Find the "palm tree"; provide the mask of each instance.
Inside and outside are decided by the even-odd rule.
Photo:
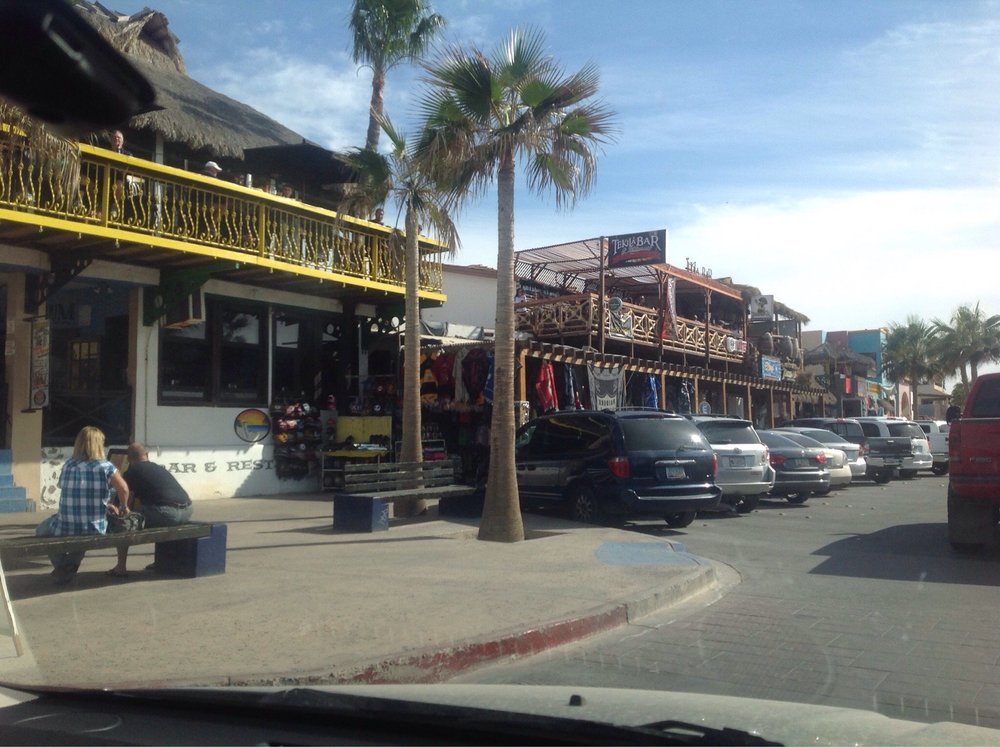
[[[434,35],[446,24],[442,16],[430,12],[423,0],[354,0],[349,23],[353,36],[353,62],[371,67],[373,74],[369,121],[365,147],[373,151],[377,150],[381,129],[377,118],[383,114],[386,73],[401,62],[418,59],[426,52]]]
[[[596,165],[595,145],[613,139],[613,114],[600,103],[588,102],[598,91],[599,75],[591,64],[567,76],[544,51],[544,36],[537,30],[516,30],[489,56],[474,48],[467,52],[457,48],[445,51],[437,62],[425,67],[430,88],[421,103],[425,135],[418,151],[426,169],[459,200],[482,193],[496,178],[498,211],[497,294],[495,333],[494,384],[489,474],[479,539],[512,542],[524,539],[515,472],[514,447],[514,199],[515,169],[519,158],[525,160],[528,187],[537,194],[553,186],[558,207],[570,206],[592,186]]]
[[[892,323],[887,334],[883,355],[882,373],[898,385],[908,380],[912,387],[911,402],[911,412],[902,414],[912,419],[914,415],[913,406],[918,384],[928,379],[935,371],[929,359],[931,332],[930,326],[914,315],[909,315],[905,324]]]
[[[945,373],[951,374],[958,370],[962,383],[967,387],[978,375],[978,368],[981,363],[1000,361],[1000,315],[985,316],[978,301],[974,308],[967,305],[959,306],[952,315],[950,324],[934,319],[931,329],[934,335],[933,352],[940,360]]]
[[[405,234],[395,229],[390,240],[390,250],[405,246],[405,317],[403,401],[402,442],[399,458],[401,462],[422,462],[420,386],[420,319],[419,302],[420,262],[418,237],[421,227],[428,227],[451,254],[459,244],[457,230],[450,216],[448,196],[438,191],[425,172],[420,170],[408,149],[405,136],[399,133],[387,118],[379,116],[376,120],[392,144],[392,149],[388,157],[368,148],[354,150],[347,155],[358,174],[358,189],[346,201],[344,209],[349,213],[369,214],[372,209],[388,200],[396,202],[404,216]],[[396,505],[397,515],[417,513],[424,508],[421,500]]]

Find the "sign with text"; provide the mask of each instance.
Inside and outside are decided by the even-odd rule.
[[[773,357],[760,355],[761,377],[765,379],[777,380],[781,380],[782,376],[782,368],[780,359]]]
[[[607,267],[614,267],[662,263],[666,262],[666,229],[653,231],[612,236],[607,237]]]
[[[49,364],[50,342],[50,325],[48,320],[44,318],[33,319],[31,330],[31,348],[29,409],[39,409],[49,405]]]

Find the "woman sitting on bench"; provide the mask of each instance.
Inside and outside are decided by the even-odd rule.
[[[80,431],[75,440],[73,455],[63,466],[58,485],[61,490],[58,512],[45,520],[36,528],[36,536],[63,536],[107,533],[107,512],[127,514],[129,488],[116,467],[105,458],[105,437],[102,430],[88,425]],[[78,551],[50,554],[54,569],[52,573],[56,584],[66,584],[74,578],[85,553]],[[122,509],[109,504],[112,488],[117,492]]]

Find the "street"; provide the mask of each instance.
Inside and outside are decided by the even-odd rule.
[[[562,684],[689,691],[861,708],[918,721],[950,720],[1000,728],[1000,631],[995,622],[1000,604],[997,573],[1000,551],[995,546],[971,557],[955,553],[947,543],[945,505],[947,478],[924,474],[912,480],[895,480],[887,485],[860,482],[797,506],[770,499],[750,514],[701,514],[688,529],[676,532],[653,520],[628,525],[635,531],[682,541],[689,552],[719,562],[723,583],[716,593],[642,618],[614,632],[512,664],[501,664],[464,675],[459,681],[486,683]]]

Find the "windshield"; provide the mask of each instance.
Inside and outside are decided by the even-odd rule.
[[[0,683],[15,688],[216,688],[237,699],[250,687],[288,689],[320,709],[303,688],[415,686],[397,699],[484,697],[481,708],[540,710],[563,719],[638,720],[662,732],[671,722],[747,730],[776,741],[873,743],[857,719],[843,732],[787,706],[822,706],[915,722],[1000,728],[1000,661],[995,630],[1000,490],[992,483],[1000,385],[988,378],[1000,365],[995,259],[1000,151],[1000,4],[995,0],[700,0],[601,2],[469,0],[212,0],[17,0],[0,3],[0,437]],[[129,742],[82,700],[78,732]],[[0,724],[42,729],[17,703],[0,701]],[[786,424],[849,453],[804,454],[808,438],[772,432]],[[910,448],[923,431],[910,420],[958,424]],[[903,730],[884,743],[961,741]],[[142,75],[156,100],[121,105]],[[285,695],[243,711],[263,718]],[[150,720],[149,738],[178,733]],[[811,737],[778,731],[819,724]],[[971,462],[948,450],[976,446]]]

